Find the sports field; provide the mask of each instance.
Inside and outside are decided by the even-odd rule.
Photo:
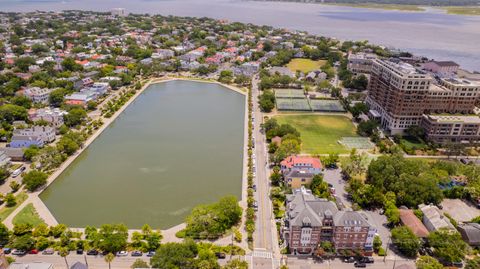
[[[287,65],[287,67],[293,72],[297,72],[295,71],[299,70],[304,73],[308,73],[314,70],[317,70],[321,68],[326,62],[325,60],[321,60],[315,61],[309,59],[295,58],[290,61]]]
[[[344,137],[356,137],[355,128],[350,119],[344,116],[324,115],[279,115],[274,117],[276,118],[279,124],[287,123],[293,126],[301,133],[302,145],[302,153],[317,154],[340,153],[347,153],[350,151],[342,145],[337,142]]]

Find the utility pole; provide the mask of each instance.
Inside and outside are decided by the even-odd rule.
[[[383,260],[384,264],[386,261],[386,257],[388,253],[389,246],[391,241],[391,237],[390,236],[386,246],[385,254]]]

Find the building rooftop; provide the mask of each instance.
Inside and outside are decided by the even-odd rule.
[[[429,232],[428,230],[418,217],[413,213],[413,210],[407,209],[399,209],[401,222],[406,226],[410,228],[414,234],[418,237],[424,238],[428,236]]]

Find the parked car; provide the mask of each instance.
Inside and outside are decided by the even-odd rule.
[[[54,254],[54,250],[50,248],[49,249],[45,249],[42,253],[44,255],[53,255]]]
[[[361,262],[366,263],[374,263],[374,258],[369,256],[364,256],[366,257],[362,257]]]
[[[155,255],[157,253],[154,251],[149,251],[146,255],[147,257],[151,257]]]
[[[40,252],[36,249],[33,249],[29,251],[29,254],[37,254]]]
[[[19,168],[12,172],[12,177],[15,178],[20,175],[24,170],[25,172],[26,167],[23,166]]]
[[[17,249],[13,251],[12,254],[12,255],[21,256],[25,255],[27,252],[24,250],[19,250]]]
[[[255,192],[257,189],[255,183],[252,187]]]
[[[128,256],[128,252],[126,251],[118,251],[116,254],[117,257],[123,257]]]
[[[255,211],[258,211],[258,205],[257,201],[254,201],[253,207]]]
[[[216,252],[215,255],[218,259],[225,259],[226,258],[226,254],[221,252]]]
[[[359,268],[366,268],[366,263],[360,262],[355,262],[354,265],[354,267]]]
[[[347,257],[342,260],[346,263],[354,263],[356,261],[354,257]]]
[[[143,255],[144,254],[140,251],[136,250],[131,252],[131,256],[135,257],[139,257]]]
[[[4,248],[3,250],[4,254],[9,254],[13,251],[9,248]]]
[[[99,253],[96,249],[92,249],[88,251],[87,254],[88,255],[95,256],[99,254]]]
[[[83,249],[77,249],[76,252],[76,254],[81,255],[83,255],[84,251]]]

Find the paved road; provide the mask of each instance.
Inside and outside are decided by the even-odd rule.
[[[260,131],[260,127],[263,117],[258,105],[258,95],[259,93],[257,81],[258,80],[254,79],[252,85],[253,106],[254,126],[253,134],[255,141],[255,147],[254,151],[255,157],[255,176],[254,181],[257,187],[255,198],[258,204],[256,224],[256,229],[254,235],[254,251],[252,255],[252,268],[277,268],[278,266],[274,260],[275,257],[279,258],[280,254],[276,232],[276,228],[273,216],[271,201],[269,197],[270,182],[269,181],[270,172],[267,166],[267,151],[265,137]]]

